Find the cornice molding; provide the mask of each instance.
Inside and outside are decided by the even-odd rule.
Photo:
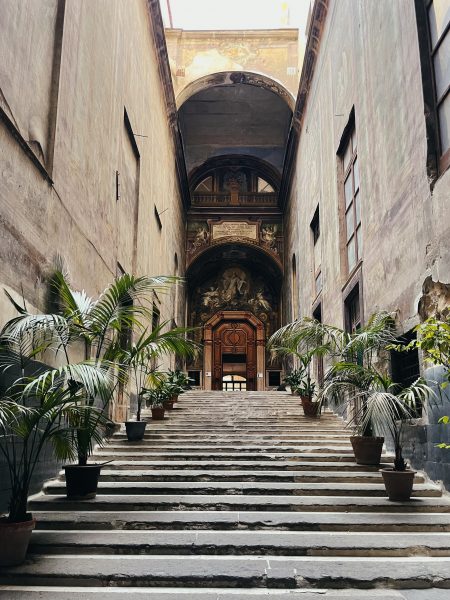
[[[153,40],[157,58],[159,75],[163,90],[168,120],[168,124],[173,142],[175,153],[175,162],[178,184],[184,208],[187,210],[190,204],[190,195],[184,153],[179,126],[177,109],[171,75],[165,36],[165,32],[159,2],[159,0],[146,0]]]
[[[295,169],[295,162],[304,119],[306,112],[309,94],[314,74],[329,5],[329,0],[315,0],[312,12],[308,33],[307,42],[297,98],[294,110],[288,137],[279,196],[280,207],[285,207],[288,201]]]

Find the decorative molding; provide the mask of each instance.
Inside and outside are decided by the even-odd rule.
[[[159,0],[147,0],[147,5],[157,59],[160,79],[163,88],[169,127],[174,144],[175,154],[175,163],[178,182],[184,208],[187,210],[190,204],[190,196],[186,166],[178,119],[178,115],[170,69],[163,22],[159,2]]]
[[[279,202],[281,207],[286,206],[290,193],[293,176],[295,169],[295,161],[308,101],[309,94],[314,74],[329,5],[329,0],[315,0],[310,21],[302,71],[300,79],[299,88],[297,99],[288,136],[283,172],[279,196]]]

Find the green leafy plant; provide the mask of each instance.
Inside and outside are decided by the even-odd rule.
[[[7,322],[0,334],[0,372],[13,380],[0,399],[0,449],[8,468],[11,488],[8,521],[21,522],[32,518],[27,512],[27,499],[33,475],[43,451],[49,443],[56,457],[61,460],[72,459],[78,454],[73,435],[73,423],[77,422],[91,428],[102,419],[98,409],[87,410],[85,400],[89,397],[103,397],[111,394],[112,382],[109,370],[104,366],[88,360],[77,363],[69,362],[69,345],[71,341],[70,324],[65,317],[55,314],[31,314],[8,296],[20,315]],[[37,361],[38,357],[52,356],[58,361],[63,362],[62,366],[52,367]]]

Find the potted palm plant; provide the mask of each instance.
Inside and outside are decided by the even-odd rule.
[[[147,405],[151,408],[152,416],[152,420],[163,420],[165,413],[164,401],[169,397],[167,388],[164,386],[164,382],[160,382],[160,383],[151,388],[144,390],[144,396],[146,400]]]
[[[409,468],[403,456],[402,449],[402,430],[403,424],[412,418],[419,403],[424,403],[431,397],[436,397],[433,389],[420,378],[407,387],[402,387],[392,381],[389,376],[373,372],[366,375],[374,378],[370,387],[362,390],[356,395],[355,400],[362,399],[359,410],[355,412],[353,420],[361,424],[361,428],[371,427],[374,432],[389,436],[393,443],[395,453],[393,467],[380,469],[389,499],[395,501],[405,501],[410,499],[412,491],[415,472]]]
[[[298,395],[298,390],[303,381],[304,373],[302,369],[297,368],[292,370],[284,377],[284,383],[290,387],[291,393],[293,395]]]
[[[95,444],[102,441],[105,426],[109,421],[107,412],[110,401],[118,385],[126,380],[126,370],[120,362],[123,349],[127,344],[134,328],[143,328],[145,323],[151,319],[152,294],[154,290],[164,291],[173,278],[167,277],[138,277],[126,274],[119,277],[107,287],[96,301],[89,297],[84,291],[78,292],[71,289],[66,275],[59,269],[53,273],[52,286],[59,310],[69,323],[71,336],[84,344],[85,358],[110,374],[114,381],[113,387],[105,393],[88,394],[80,401],[83,408],[83,418],[75,418],[72,422],[74,443],[77,449],[78,464],[65,466],[66,480],[68,495],[79,499],[95,497],[100,470],[104,464],[88,464],[89,457],[92,453]]]
[[[44,451],[50,444],[57,459],[64,460],[76,457],[76,448],[73,442],[71,422],[76,419],[87,422],[95,416],[86,410],[81,400],[88,395],[95,395],[109,389],[111,384],[110,376],[102,367],[87,361],[72,364],[69,360],[70,325],[63,316],[55,314],[30,314],[8,296],[20,315],[7,323],[0,334],[0,369],[4,379],[8,377],[12,381],[2,392],[0,403],[0,451],[8,467],[11,492],[8,515],[0,519],[0,566],[19,564],[24,560],[32,530],[36,523],[27,509],[27,498],[34,473]],[[58,361],[64,355],[66,363],[58,367],[50,367],[36,359],[54,355]]]
[[[178,369],[174,370],[169,369],[167,373],[167,381],[174,385],[174,402],[178,401],[180,395],[182,394],[190,388],[190,385],[193,380],[189,378],[187,374]]]
[[[147,423],[141,420],[142,414],[142,408],[145,401],[145,391],[161,381],[162,375],[156,368],[156,361],[164,356],[174,354],[180,358],[193,358],[197,350],[196,343],[186,338],[186,334],[192,330],[185,328],[175,328],[163,331],[170,321],[166,321],[151,331],[146,327],[135,342],[130,335],[129,345],[120,352],[120,362],[130,375],[137,399],[137,405],[136,420],[129,420],[125,422],[128,441],[138,441],[143,439]],[[170,375],[165,378],[168,385],[172,385],[172,399],[180,393],[181,387],[171,380]],[[173,399],[172,405],[165,408],[173,408]]]

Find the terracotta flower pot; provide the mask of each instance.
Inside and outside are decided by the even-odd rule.
[[[102,464],[89,464],[87,465],[64,465],[66,484],[66,490],[67,498],[75,500],[83,500],[92,499],[96,497],[98,485]]]
[[[164,419],[165,409],[164,407],[152,407],[151,411],[152,413],[152,419],[157,420],[162,420]]]
[[[171,399],[166,399],[168,400],[164,400],[163,405],[164,409],[169,410],[173,410],[174,401]]]
[[[0,520],[0,567],[20,565],[25,559],[31,535],[36,523],[35,519],[17,523],[8,522],[5,517]]]
[[[356,463],[362,465],[371,465],[375,466],[380,464],[381,457],[384,440],[384,437],[360,436],[351,436],[350,439],[355,457]]]
[[[304,413],[305,417],[312,418],[320,418],[320,403],[311,401],[311,399],[305,396],[301,396],[301,400]]]
[[[404,471],[395,471],[391,468],[386,469],[381,469],[382,476],[389,499],[393,501],[406,501],[410,499],[412,493],[415,471],[408,469]]]
[[[141,441],[144,437],[146,427],[147,423],[144,421],[126,421],[125,425],[127,436],[128,441]]]

